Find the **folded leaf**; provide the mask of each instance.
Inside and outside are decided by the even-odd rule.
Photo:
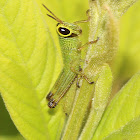
[[[125,139],[127,139],[129,136],[134,134],[134,137],[137,138],[138,140],[140,132],[140,131],[138,124],[139,126],[139,121],[138,117],[140,116],[140,78],[140,72],[135,75],[132,78],[119,92],[114,98],[108,107],[96,131],[94,137],[93,135],[93,140],[97,139],[101,139],[109,137],[110,138],[114,136],[115,135],[120,138],[124,138],[124,135],[126,135]],[[134,127],[133,131],[130,130],[132,130],[132,126]],[[123,134],[124,134],[122,137],[120,136]],[[133,137],[133,136],[130,137],[134,138]]]

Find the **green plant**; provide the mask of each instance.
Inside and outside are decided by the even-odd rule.
[[[127,1],[105,1],[101,0],[95,1],[89,1],[91,18],[90,23],[89,40],[94,40],[98,35],[100,38],[99,43],[89,47],[85,50],[87,54],[83,52],[83,59],[88,60],[88,63],[83,64],[84,72],[96,82],[95,89],[96,100],[91,103],[95,105],[89,110],[89,103],[93,94],[94,87],[88,85],[82,80],[81,91],[77,91],[75,97],[75,85],[73,85],[62,102],[55,110],[50,110],[47,105],[45,97],[53,85],[57,78],[63,65],[59,45],[55,28],[55,22],[44,16],[46,12],[42,6],[42,2],[46,5],[63,20],[71,22],[86,18],[85,12],[88,8],[88,2],[79,0],[61,0],[61,2],[56,0],[49,1],[29,0],[31,1],[23,0],[22,1],[16,0],[13,1],[9,0],[1,0],[0,3],[0,91],[7,109],[15,125],[19,131],[26,139],[33,140],[59,139],[62,134],[64,139],[72,138],[76,140],[80,133],[80,139],[125,139],[139,139],[140,135],[139,121],[140,109],[139,111],[140,77],[140,73],[135,74],[132,78],[116,95],[112,100],[106,109],[105,108],[109,98],[112,82],[112,74],[110,68],[111,66],[115,79],[113,90],[117,88],[117,90],[135,73],[140,69],[139,60],[139,50],[138,46],[140,42],[138,38],[140,33],[138,14],[140,2],[139,1],[130,9],[129,14],[122,18],[121,30],[123,30],[120,34],[120,46],[119,53],[113,62],[111,61],[115,54],[119,43],[119,19],[122,13],[136,1],[131,0]],[[7,130],[9,126],[5,123],[12,123],[9,121],[2,123],[7,118],[5,116],[0,119],[1,123],[0,130],[0,139],[4,140],[19,139],[23,139],[13,126],[9,127],[9,132],[3,130],[5,126]],[[88,38],[87,25],[81,25],[86,33],[82,37],[83,42],[86,42]],[[67,117],[62,108],[63,108],[68,115],[70,113],[68,122]],[[74,106],[70,103],[74,101]],[[128,20],[130,24],[126,24]],[[89,123],[93,121],[93,125]],[[75,5],[72,7],[68,5]],[[119,87],[116,86],[120,83]],[[133,54],[133,57],[129,57]],[[110,64],[105,64],[107,62]],[[134,66],[130,69],[128,68]]]

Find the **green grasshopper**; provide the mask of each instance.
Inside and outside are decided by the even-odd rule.
[[[89,84],[93,84],[95,82],[90,82],[86,76],[82,72],[82,70],[80,66],[81,54],[81,50],[87,45],[92,44],[97,42],[99,38],[97,38],[97,40],[89,42],[82,46],[79,37],[80,34],[81,36],[82,30],[77,24],[78,23],[88,22],[90,18],[89,16],[87,20],[85,20],[77,21],[73,23],[69,23],[61,20],[53,13],[43,4],[44,8],[52,15],[46,14],[50,17],[58,22],[56,26],[57,33],[58,33],[61,50],[63,58],[64,67],[58,78],[51,91],[46,97],[49,102],[48,105],[51,108],[55,108],[58,103],[61,99],[66,93],[69,89],[75,80],[77,77],[78,79],[78,75],[86,80]],[[77,82],[77,87],[80,87],[78,81]]]

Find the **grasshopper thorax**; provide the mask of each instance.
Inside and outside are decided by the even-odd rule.
[[[63,23],[58,23],[57,26],[56,25],[58,35],[65,38],[70,37],[74,37],[78,36],[82,33],[82,29],[77,25],[73,23],[64,22],[63,20]]]

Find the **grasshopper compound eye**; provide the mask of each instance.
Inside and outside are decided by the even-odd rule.
[[[70,30],[66,28],[62,27],[59,27],[58,30],[60,34],[65,35],[69,35],[70,34]]]
[[[70,37],[71,37],[72,32],[73,33],[71,28],[68,27],[63,24],[57,24],[57,27],[56,27],[58,35],[65,38]]]
[[[57,30],[58,35],[65,38],[69,38],[78,36],[78,35],[82,33],[80,31],[82,30],[73,30],[71,26],[72,24],[69,23],[68,25],[68,22],[66,26],[65,24],[67,23],[63,24],[57,24],[56,28]]]

